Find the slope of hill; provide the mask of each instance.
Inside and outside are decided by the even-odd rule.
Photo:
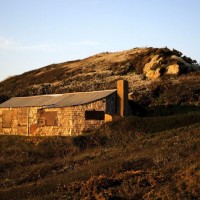
[[[99,130],[76,137],[38,137],[0,136],[0,199],[25,199],[29,200],[52,199],[102,199],[106,200],[117,199],[170,199],[197,200],[200,196],[200,147],[200,71],[196,61],[184,56],[177,50],[150,48],[136,48],[128,51],[113,53],[103,53],[81,60],[51,65],[16,76],[7,79],[0,83],[0,101],[2,102],[13,96],[20,96],[77,91],[83,91],[111,89],[116,87],[116,80],[125,79],[129,81],[129,97],[134,114],[142,115],[142,117],[133,116],[103,125]],[[155,116],[146,117],[150,113]]]
[[[200,150],[199,146],[200,142],[200,113],[177,116],[143,118],[135,117],[125,118],[117,122],[108,123],[100,129],[93,133],[75,137],[44,137],[36,138],[13,136],[0,136],[0,194],[1,200],[13,199],[42,200],[49,199],[86,199],[90,200],[97,199],[102,199],[106,200],[113,199],[170,199],[195,200],[199,199],[200,193],[200,160],[199,156]]]
[[[191,88],[190,92],[187,94],[191,96],[190,101],[195,102],[197,101],[196,97],[199,93],[197,86],[199,83],[199,72],[193,72],[198,70],[199,66],[195,60],[182,55],[182,53],[176,50],[171,50],[167,48],[136,48],[126,51],[111,53],[101,53],[85,59],[50,65],[42,68],[27,72],[23,74],[6,79],[0,83],[0,103],[13,96],[26,96],[51,93],[58,93],[82,91],[86,91],[108,89],[116,88],[116,80],[123,78],[129,81],[129,92],[138,92],[140,97],[140,101],[148,95],[153,90],[153,95],[159,96],[161,90],[165,91],[168,89],[164,86],[160,86],[160,77],[164,77],[168,80],[167,85],[170,84],[180,88],[177,90],[182,90],[181,88],[182,82],[187,82],[188,87]],[[182,74],[186,74],[185,76],[178,78]],[[154,87],[156,81],[157,88]],[[176,76],[176,79],[171,77]],[[166,80],[162,85],[166,83]]]

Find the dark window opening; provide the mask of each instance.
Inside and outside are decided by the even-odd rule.
[[[105,116],[104,111],[85,111],[85,119],[88,120],[104,120],[105,118]]]

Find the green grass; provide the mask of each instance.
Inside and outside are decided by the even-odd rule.
[[[119,121],[107,124],[100,129],[93,133],[76,137],[32,137],[10,136],[0,136],[0,199],[88,199],[184,199],[197,199],[200,195],[200,161],[199,157],[200,151],[200,114],[196,113],[187,115],[177,116],[142,118],[134,117],[125,118]]]

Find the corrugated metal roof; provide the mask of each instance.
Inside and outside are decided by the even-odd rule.
[[[103,90],[103,91],[83,92],[72,93],[45,95],[38,96],[20,97],[15,97],[1,104],[0,105],[1,108],[14,107],[66,107],[80,105],[89,103],[98,100],[102,99],[106,97],[115,92],[117,91],[115,90]]]

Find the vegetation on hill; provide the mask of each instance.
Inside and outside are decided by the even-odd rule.
[[[193,111],[200,111],[200,71],[194,72],[189,74],[180,76],[181,77],[166,78],[164,77],[160,80],[155,81],[146,86],[135,87],[135,89],[129,95],[129,99],[132,100],[131,104],[133,105],[133,109],[136,113],[144,115],[145,113],[149,113],[159,115],[163,115],[182,113],[187,113]]]
[[[186,200],[198,199],[200,195],[200,161],[199,156],[200,150],[199,146],[200,142],[200,113],[193,113],[185,115],[141,118],[137,117],[133,117],[125,118],[119,121],[106,124],[97,131],[80,136],[74,137],[31,137],[9,136],[0,136],[0,188],[0,194],[1,200],[8,199],[49,199],[108,199],[172,199],[181,199]]]
[[[125,51],[113,53],[101,53],[82,60],[77,60],[58,64],[54,64],[19,75],[11,77],[1,82],[0,83],[0,103],[13,96],[24,96],[37,95],[51,93],[58,93],[82,91],[87,91],[109,89],[116,88],[116,80],[121,79],[125,79],[129,81],[129,91],[131,92],[146,88],[151,91],[151,85],[153,80],[147,78],[147,73],[150,72],[150,74],[155,73],[162,77],[173,77],[166,74],[170,65],[175,69],[177,65],[179,68],[175,75],[178,76],[182,74],[188,74],[186,79],[190,79],[191,85],[193,80],[193,76],[197,76],[191,72],[198,70],[199,66],[196,61],[188,57],[182,55],[182,53],[176,50],[171,50],[167,48],[136,48]],[[173,78],[170,82],[174,83]],[[171,74],[174,71],[170,71]],[[181,87],[180,83],[179,87]]]
[[[27,199],[31,200],[60,199],[103,199],[107,200],[116,199],[166,199],[197,200],[200,196],[200,161],[199,157],[200,151],[200,78],[199,66],[196,61],[183,55],[179,51],[166,48],[137,48],[126,51],[113,53],[103,53],[81,60],[72,61],[48,66],[6,79],[0,83],[0,103],[14,96],[26,96],[53,93],[99,90],[116,88],[116,80],[124,79],[129,81],[129,97],[132,113],[137,116],[124,118],[104,125],[98,130],[75,137],[42,137],[0,136],[0,199]]]

